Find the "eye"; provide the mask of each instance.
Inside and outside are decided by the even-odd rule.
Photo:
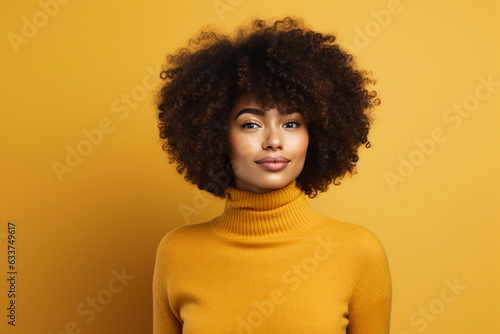
[[[241,125],[242,128],[253,129],[258,127],[258,123],[257,125],[256,123],[249,121],[246,122]]]
[[[284,124],[286,128],[296,128],[302,125],[301,123],[296,121],[291,120],[284,123]]]

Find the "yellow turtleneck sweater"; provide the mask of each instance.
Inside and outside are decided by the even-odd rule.
[[[311,208],[304,195],[294,181],[284,188],[260,194],[229,187],[224,213],[209,222],[178,227],[168,233],[161,241],[158,248],[153,281],[154,334],[189,334],[311,333],[318,334],[389,334],[391,299],[391,281],[387,259],[381,243],[371,232],[360,226],[331,219]]]

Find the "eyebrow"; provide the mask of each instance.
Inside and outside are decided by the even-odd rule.
[[[235,120],[237,118],[242,114],[247,113],[254,114],[260,116],[264,116],[265,112],[263,110],[251,108],[246,108],[244,109],[243,109],[235,116]],[[297,111],[292,109],[292,110],[281,111],[280,114],[289,114],[294,113],[299,111]]]

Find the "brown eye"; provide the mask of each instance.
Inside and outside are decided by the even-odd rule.
[[[296,128],[302,125],[301,123],[294,121],[289,121],[283,124],[285,124],[285,127],[290,128]]]
[[[246,122],[240,126],[243,128],[253,129],[257,127],[259,126],[256,123],[252,122]]]

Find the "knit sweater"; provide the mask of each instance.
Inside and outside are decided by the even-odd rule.
[[[364,227],[331,219],[310,207],[304,193],[293,182],[286,187],[261,194],[229,187],[224,211],[221,215],[206,223],[177,227],[164,236],[158,247],[153,280],[153,320],[154,334],[188,333],[193,334],[305,333],[324,334],[389,334],[391,303],[391,279],[385,251],[377,238]]]

